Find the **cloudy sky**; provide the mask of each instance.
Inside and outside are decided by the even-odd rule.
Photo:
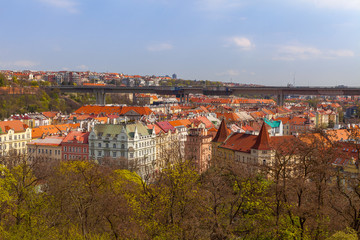
[[[186,79],[231,81],[241,83],[252,83],[268,85],[285,85],[294,81],[296,86],[339,85],[360,86],[360,0],[118,0],[12,0],[2,1],[0,9],[0,69],[63,70],[86,70],[104,72],[121,72],[126,74],[155,75],[176,74],[180,77]]]

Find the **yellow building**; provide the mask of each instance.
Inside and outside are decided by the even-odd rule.
[[[15,120],[11,121],[0,121],[0,155],[5,156],[9,154],[9,153],[24,154],[26,153],[26,144],[31,141],[31,129],[25,124],[19,120]]]

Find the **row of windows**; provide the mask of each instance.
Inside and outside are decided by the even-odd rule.
[[[103,151],[99,150],[98,152],[97,150],[97,156],[99,156],[99,157],[103,156]],[[119,157],[118,153],[115,151],[112,152],[112,157]],[[120,155],[121,157],[125,157],[125,152],[121,152]],[[93,156],[94,156],[94,151],[92,150],[90,150],[90,155]],[[106,154],[109,156],[109,153]],[[105,156],[105,151],[104,154]]]
[[[38,154],[47,154],[52,155],[53,152],[52,149],[44,149],[38,148],[37,150],[34,148],[29,148],[28,151],[30,153],[36,153],[36,150]],[[61,151],[59,150],[54,150],[54,154],[57,155],[61,155]]]
[[[104,147],[107,148],[109,148],[110,147],[109,143],[105,143]],[[101,147],[99,148],[103,147],[103,144],[102,143],[98,143],[98,147]],[[121,144],[121,149],[124,149],[125,148],[125,144]],[[111,146],[114,148],[117,148],[116,144],[115,143]],[[94,147],[94,143],[91,143],[91,147]]]
[[[8,136],[8,140],[10,140],[10,141],[14,139],[14,140],[18,140],[25,139],[25,134],[21,134],[23,135],[13,135],[15,136],[10,135]],[[6,141],[7,139],[5,135],[4,137],[0,137],[0,141]],[[30,138],[30,134],[26,134],[27,138]]]
[[[69,159],[69,160],[72,159],[88,159],[86,157],[79,155],[74,155],[68,154],[70,155],[64,154],[64,160]]]
[[[87,148],[83,147],[85,148],[77,147],[73,147],[69,146],[67,149],[67,146],[64,146],[64,152],[71,152],[82,153],[80,152],[85,153],[87,153]]]
[[[12,143],[14,144],[10,143],[9,146],[9,148],[13,148],[12,147],[16,148],[21,147],[25,147],[25,142],[21,142],[23,143]],[[5,150],[6,149],[7,149],[8,144],[5,144],[1,145],[0,143],[0,150],[1,148]]]

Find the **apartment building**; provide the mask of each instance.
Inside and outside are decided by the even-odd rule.
[[[14,120],[12,121],[0,121],[0,156],[6,156],[11,152],[19,154],[23,154],[26,153],[26,146],[31,140],[31,129],[25,124],[19,120]]]
[[[148,128],[143,123],[137,122],[138,123],[115,125],[111,124],[95,125],[89,135],[89,158],[99,162],[101,164],[105,164],[107,159],[115,160],[116,163],[121,164],[125,164],[130,170],[134,170],[144,179],[148,178],[153,173],[154,165],[156,162],[156,144],[155,140],[156,136],[154,130]]]

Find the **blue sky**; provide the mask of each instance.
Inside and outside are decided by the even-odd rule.
[[[252,83],[268,85],[285,85],[293,82],[294,76],[296,86],[339,85],[360,86],[360,0],[207,0],[38,0],[12,0],[2,1],[0,9],[0,69],[67,70],[110,72],[121,72],[126,74],[161,75],[176,73],[180,77],[186,79],[230,81],[241,83]]]

